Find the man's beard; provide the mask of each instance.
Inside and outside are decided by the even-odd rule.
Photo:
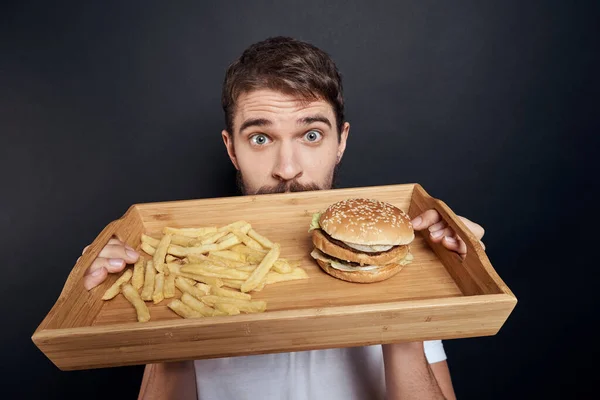
[[[339,163],[337,164],[334,169],[326,184],[322,187],[315,183],[305,184],[300,184],[297,180],[287,181],[282,181],[274,186],[261,186],[256,192],[250,193],[244,184],[242,173],[238,170],[236,173],[236,182],[239,192],[244,195],[257,194],[270,194],[274,193],[297,192],[321,190],[325,190],[334,188],[337,182],[336,181]]]

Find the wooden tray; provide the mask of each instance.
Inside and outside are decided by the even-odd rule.
[[[134,205],[119,219],[108,224],[73,268],[57,301],[31,338],[35,344],[61,370],[85,369],[195,359],[378,344],[403,341],[461,338],[494,335],[499,331],[517,303],[517,299],[494,270],[481,246],[447,205],[431,197],[418,183],[360,188],[141,204]],[[165,301],[157,305],[147,302],[152,320],[144,323],[137,322],[134,308],[120,295],[108,302],[101,300],[102,293],[118,278],[112,274],[102,285],[88,292],[81,283],[84,272],[113,234],[139,250],[141,233],[159,234],[163,226],[186,227],[227,224],[240,219],[246,220],[260,233],[281,244],[281,257],[300,260],[310,279],[269,284],[252,298],[267,300],[267,311],[262,313],[191,319],[180,318],[167,308]],[[411,248],[415,260],[390,280],[369,284],[348,283],[325,274],[309,255],[313,247],[308,230],[312,214],[323,210],[332,203],[350,197],[369,197],[389,202],[408,212],[411,218],[430,208],[435,208],[467,244],[468,253],[465,259],[430,241],[428,235],[417,232]]]

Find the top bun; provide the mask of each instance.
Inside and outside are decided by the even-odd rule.
[[[319,222],[321,229],[333,238],[344,242],[370,246],[377,245],[386,245],[391,246],[408,244],[414,240],[414,231],[409,217],[400,209],[388,203],[372,199],[354,198],[341,201],[330,205],[321,216]]]

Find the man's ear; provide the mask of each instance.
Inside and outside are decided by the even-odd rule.
[[[228,130],[223,130],[222,133],[222,137],[227,150],[228,155],[236,170],[240,170],[238,165],[234,147],[233,136],[229,134]]]
[[[342,128],[342,133],[341,131],[338,147],[337,154],[337,158],[336,165],[340,162],[345,151],[350,128],[350,124],[347,122],[345,122]]]

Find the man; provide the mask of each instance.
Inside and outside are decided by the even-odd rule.
[[[225,127],[222,137],[229,156],[238,174],[238,184],[243,194],[252,194],[327,189],[332,187],[336,169],[345,151],[350,125],[345,121],[341,78],[333,61],[323,52],[312,45],[288,38],[277,37],[252,45],[228,69],[223,86],[222,103],[225,114]],[[344,349],[335,349],[150,365],[146,368],[139,398],[208,399],[413,399],[451,399],[455,398],[442,341],[431,341]],[[139,255],[116,239],[112,239],[87,271],[84,284],[89,290],[101,283],[108,274],[121,271],[127,263],[134,263]],[[429,210],[413,220],[415,230],[428,229],[434,241],[443,243],[445,247],[464,256],[466,247],[434,210]],[[463,218],[466,224],[480,240],[484,233],[480,226]]]

